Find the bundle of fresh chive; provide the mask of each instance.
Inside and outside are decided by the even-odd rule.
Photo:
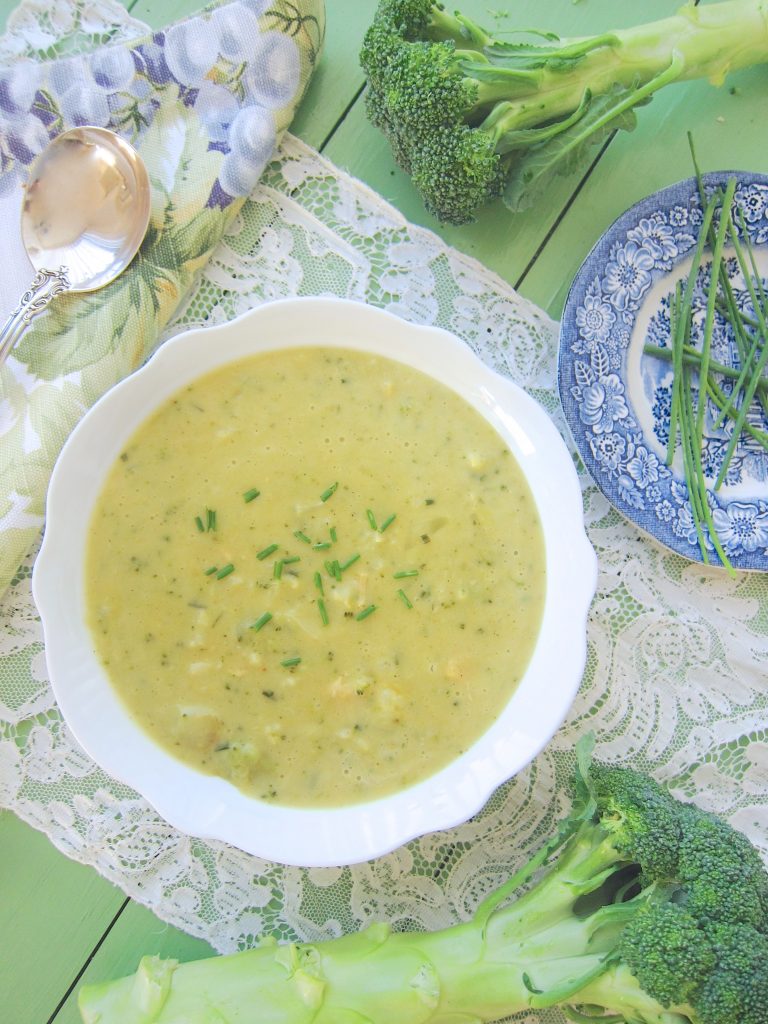
[[[704,563],[710,562],[707,539],[728,571],[734,572],[715,527],[702,454],[708,406],[711,412],[711,430],[718,430],[731,420],[731,430],[712,490],[718,491],[727,477],[731,460],[743,435],[748,434],[768,452],[768,433],[749,422],[746,415],[756,400],[768,417],[768,378],[762,375],[768,360],[768,295],[757,265],[742,211],[735,202],[737,178],[728,178],[724,188],[716,188],[708,195],[694,154],[694,165],[703,215],[702,224],[689,275],[682,285],[679,281],[670,303],[670,346],[645,345],[645,353],[673,362],[673,376],[666,464],[671,466],[679,443],[696,535]],[[729,366],[712,358],[712,340],[716,312],[723,318],[734,340],[739,365]],[[745,310],[737,301],[724,255],[728,245],[733,251],[752,306]],[[694,289],[703,282],[706,298],[699,345],[694,345]],[[702,265],[707,246],[713,255],[708,270]]]

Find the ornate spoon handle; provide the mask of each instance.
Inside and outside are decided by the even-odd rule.
[[[48,305],[54,297],[69,288],[66,268],[62,266],[57,271],[39,270],[30,287],[22,296],[19,305],[10,316],[0,332],[0,365],[2,365],[32,319]]]

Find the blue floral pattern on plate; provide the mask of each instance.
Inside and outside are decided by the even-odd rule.
[[[579,269],[569,292],[561,323],[558,374],[561,403],[582,460],[606,497],[618,510],[670,549],[692,560],[702,561],[688,491],[678,458],[666,467],[672,376],[670,363],[644,353],[645,343],[669,347],[669,309],[676,282],[687,279],[702,218],[697,182],[692,178],[652,194],[622,215],[600,239]],[[750,435],[741,436],[721,489],[712,490],[730,437],[731,425],[718,426],[716,409],[707,405],[703,461],[713,519],[725,552],[735,569],[768,570],[768,452]],[[734,201],[743,213],[742,230],[746,230],[755,253],[758,272],[768,292],[768,175],[719,172],[703,176],[706,191],[725,186],[730,177],[739,179]],[[724,319],[717,315],[712,341],[712,358],[727,366],[739,366],[734,338]],[[726,249],[726,264],[736,299],[748,314],[755,312],[735,258]],[[709,275],[706,263],[694,291],[694,331],[690,342],[696,345]],[[768,431],[766,410],[756,399],[750,407],[747,422],[757,430]],[[720,562],[710,542],[707,556],[714,565]],[[729,391],[730,382],[722,377],[723,391]]]

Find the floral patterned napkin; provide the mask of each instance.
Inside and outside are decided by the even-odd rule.
[[[18,238],[18,219],[28,165],[51,137],[68,128],[86,124],[111,127],[134,144],[147,163],[152,189],[152,213],[149,230],[137,257],[123,275],[97,293],[61,295],[32,323],[0,371],[0,594],[6,588],[42,526],[47,483],[60,448],[81,416],[104,392],[144,361],[223,233],[255,185],[300,100],[319,55],[324,35],[324,0],[241,0],[216,4],[166,29],[133,41],[107,44],[88,53],[42,61],[23,58],[0,62],[0,254],[4,272],[0,281],[0,324],[5,320],[34,276]]]

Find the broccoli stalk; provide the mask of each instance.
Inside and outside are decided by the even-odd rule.
[[[381,0],[359,57],[370,82],[365,101],[370,120],[387,135],[398,163],[411,175],[428,209],[441,220],[459,224],[473,219],[479,206],[502,195],[512,210],[529,205],[555,172],[570,170],[589,146],[616,129],[634,126],[634,110],[670,82],[706,77],[719,86],[730,71],[768,61],[768,0],[730,0],[702,6],[687,5],[672,17],[630,29],[602,33],[593,37],[566,39],[538,32],[534,42],[503,42],[460,14],[449,14],[434,0]]]
[[[82,987],[78,1001],[85,1024],[349,1024],[477,1024],[527,1010],[561,1006],[573,1021],[636,1024],[766,1024],[768,1020],[768,873],[748,840],[718,818],[676,800],[643,773],[591,764],[590,740],[579,744],[573,809],[548,843],[522,868],[482,903],[471,920],[435,933],[393,932],[386,924],[375,924],[361,933],[319,943],[264,944],[250,951],[184,964],[146,956],[133,977]]]

